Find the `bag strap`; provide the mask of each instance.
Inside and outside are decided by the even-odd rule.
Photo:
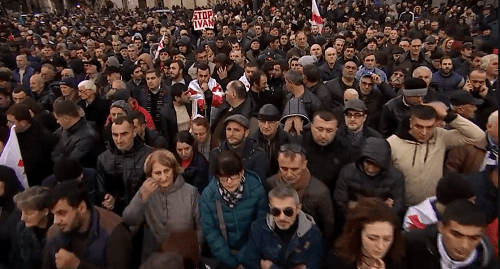
[[[221,230],[222,235],[226,242],[228,242],[228,235],[227,233],[226,226],[223,215],[222,207],[222,203],[220,200],[216,200],[216,212],[219,224],[220,232]]]

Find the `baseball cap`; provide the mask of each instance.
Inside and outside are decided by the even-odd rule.
[[[435,40],[434,36],[430,35],[426,37],[424,41],[426,43],[436,43],[436,38]]]
[[[239,124],[247,129],[249,129],[249,120],[244,116],[240,114],[236,114],[228,117],[224,120],[224,124],[226,125],[230,122],[235,122]]]
[[[484,100],[475,98],[468,91],[462,90],[455,90],[450,96],[450,101],[451,105],[457,106],[461,105],[470,104],[475,105],[479,105],[483,104]]]
[[[345,104],[344,112],[345,112],[350,109],[355,110],[361,112],[365,112],[368,110],[365,104],[362,100],[358,99],[352,99],[348,101]]]

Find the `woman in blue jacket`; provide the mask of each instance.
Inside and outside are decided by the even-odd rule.
[[[218,268],[243,268],[242,263],[244,259],[244,253],[248,242],[250,229],[252,222],[261,216],[265,216],[268,210],[268,205],[265,191],[257,174],[251,171],[244,170],[241,158],[235,153],[231,151],[224,151],[220,155],[217,161],[216,166],[215,177],[204,190],[200,202],[202,226],[206,241],[210,247],[213,257],[222,262]]]

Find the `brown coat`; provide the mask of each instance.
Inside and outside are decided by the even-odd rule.
[[[452,172],[468,174],[478,172],[482,165],[485,158],[487,145],[486,136],[483,139],[473,144],[453,148],[450,150],[446,160],[445,165],[446,172]]]

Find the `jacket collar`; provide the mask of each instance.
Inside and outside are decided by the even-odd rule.
[[[302,237],[312,228],[315,223],[313,218],[309,215],[300,210],[300,211],[297,216],[298,220],[298,227],[296,232],[297,236]],[[268,226],[268,228],[272,231],[274,231],[276,224],[273,217],[269,212],[266,217],[266,222]]]
[[[66,130],[69,134],[73,134],[77,132],[84,123],[85,125],[85,120],[82,118],[80,118],[75,124]]]

